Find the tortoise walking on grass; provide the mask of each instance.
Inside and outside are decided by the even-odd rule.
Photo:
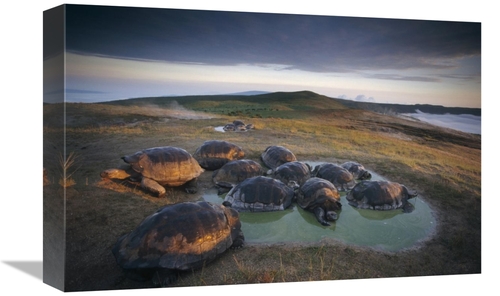
[[[327,180],[316,177],[312,177],[301,186],[297,194],[297,203],[301,208],[314,213],[318,222],[325,226],[329,226],[331,224],[327,221],[336,221],[338,217],[337,211],[341,210],[340,194],[334,185]]]
[[[245,154],[243,150],[240,146],[234,144],[226,141],[216,140],[211,140],[209,141],[205,141],[195,152],[193,156],[198,162],[202,168],[212,171],[221,168],[225,164],[230,161],[244,158]]]
[[[325,163],[318,165],[314,168],[313,173],[314,177],[318,177],[330,181],[340,192],[351,190],[356,184],[354,177],[348,170],[340,166],[333,163]]]
[[[311,176],[311,166],[305,162],[293,161],[291,162],[287,162],[277,167],[269,176],[279,180],[293,188],[297,188],[304,184]]]
[[[193,157],[188,152],[181,148],[168,146],[145,149],[121,158],[131,166],[125,169],[109,169],[101,172],[101,177],[111,179],[129,179],[133,181],[140,181],[143,188],[151,192],[155,193],[160,197],[165,197],[166,191],[164,186],[175,187],[186,185],[185,190],[189,193],[196,193],[197,189],[196,181],[198,176],[204,171]]]
[[[364,166],[354,161],[349,161],[342,164],[340,166],[346,169],[353,174],[355,180],[364,180],[371,179],[372,176],[370,172],[365,169]]]
[[[410,192],[407,187],[396,182],[384,181],[362,181],[353,188],[346,197],[350,205],[358,208],[378,210],[392,210],[402,208],[404,213],[409,213],[413,211],[414,207],[408,200],[417,196],[417,192]]]
[[[227,194],[223,203],[224,205],[229,206],[239,211],[263,212],[270,211],[280,211],[289,207],[294,199],[295,193],[293,189],[279,180],[263,176],[258,176],[256,177],[248,178],[231,189]]]
[[[287,162],[297,161],[296,156],[288,149],[282,146],[270,146],[265,149],[265,151],[261,154],[261,158],[265,165],[271,169],[274,169],[283,164]]]
[[[219,195],[224,193],[228,191],[233,187],[246,179],[257,176],[263,175],[263,170],[261,165],[255,161],[247,159],[241,159],[239,160],[234,160],[229,162],[224,165],[219,169],[214,171],[212,175],[212,179],[213,181],[219,189]]]
[[[118,264],[130,277],[145,280],[159,274],[163,277],[159,279],[162,284],[169,283],[175,276],[175,271],[182,271],[200,268],[230,248],[238,248],[244,245],[244,237],[238,212],[233,209],[203,201],[197,202],[185,202],[165,206],[143,220],[134,230],[118,239],[112,250]]]

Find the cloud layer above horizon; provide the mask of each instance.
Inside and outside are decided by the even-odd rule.
[[[66,18],[67,89],[72,89],[72,100],[99,100],[99,94],[106,94],[101,100],[118,99],[123,97],[228,93],[247,90],[290,91],[306,89],[334,97],[357,98],[366,97],[378,102],[411,103],[435,103],[451,106],[480,107],[481,89],[481,23],[463,22],[408,20],[260,13],[72,5],[66,5]]]

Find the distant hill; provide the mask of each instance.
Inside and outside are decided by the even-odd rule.
[[[224,95],[238,95],[251,96],[256,95],[267,94],[271,92],[262,91],[258,91],[254,90],[255,91],[249,91],[241,92],[226,94]]]
[[[259,105],[268,105],[269,108],[283,108],[300,110],[323,109],[345,109],[346,107],[340,102],[329,97],[325,96],[309,91],[300,91],[296,92],[277,92],[254,95],[203,95],[189,96],[167,97],[153,97],[126,99],[99,103],[99,104],[120,105],[136,105],[153,104],[159,106],[169,105],[174,101],[188,108],[200,109],[204,106],[225,104],[229,105],[240,105],[245,104],[258,106]]]
[[[481,109],[479,108],[448,107],[437,105],[422,104],[408,105],[398,104],[378,103],[360,102],[348,100],[338,99],[343,102],[341,103],[351,108],[368,110],[380,113],[388,114],[405,113],[416,113],[416,110],[420,110],[422,112],[432,114],[455,114],[453,115],[467,114],[481,116]]]
[[[191,109],[205,111],[213,111],[218,108],[232,109],[253,108],[264,107],[268,110],[299,110],[303,111],[310,110],[341,109],[359,109],[368,110],[379,113],[388,114],[414,113],[418,110],[425,113],[436,114],[468,114],[481,116],[481,108],[446,107],[437,105],[421,104],[410,105],[361,102],[328,97],[309,91],[285,92],[274,92],[270,93],[258,91],[249,91],[240,93],[221,95],[170,96],[164,97],[150,97],[119,100],[99,103],[99,104],[122,105],[130,106],[150,104],[160,106],[168,106],[174,102]]]

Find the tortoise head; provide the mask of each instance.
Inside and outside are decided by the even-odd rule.
[[[296,192],[300,189],[300,185],[297,181],[291,180],[289,181],[288,181],[287,185],[291,188]]]
[[[315,168],[311,170],[311,177],[316,177],[321,167],[321,165],[317,165],[314,167]],[[310,166],[308,163],[307,165],[310,167]]]
[[[337,211],[341,210],[342,208],[342,204],[338,201],[334,199],[329,196],[321,196],[316,200],[321,201],[322,201],[320,206],[324,211],[325,219],[328,221],[335,221],[338,219],[338,215]]]
[[[336,221],[338,218],[338,214],[336,212],[332,211],[326,211],[325,216],[326,220],[331,221]]]
[[[409,190],[406,186],[402,185],[401,184],[404,194],[405,192],[407,196],[407,200],[408,199],[414,198],[418,196],[418,192],[414,190]]]
[[[129,178],[131,176],[127,171],[123,169],[118,169],[114,168],[112,169],[108,169],[101,172],[100,175],[102,178],[113,179],[119,179],[121,180]]]
[[[372,176],[370,172],[366,170],[363,170],[360,174],[358,178],[360,180],[368,180],[372,178]]]
[[[416,191],[409,191],[408,189],[408,198],[414,198],[418,196],[418,192]]]

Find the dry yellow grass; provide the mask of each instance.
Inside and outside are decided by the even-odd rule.
[[[69,104],[67,109],[73,120],[66,125],[67,150],[77,154],[80,166],[73,164],[67,168],[75,184],[68,190],[67,213],[67,264],[68,288],[78,290],[150,287],[149,283],[138,283],[124,278],[109,249],[119,236],[135,227],[143,218],[164,204],[200,198],[201,194],[189,195],[174,189],[172,195],[164,199],[151,197],[138,187],[125,187],[120,184],[114,184],[117,188],[104,184],[99,175],[102,170],[122,164],[120,157],[144,148],[167,145],[181,147],[192,153],[206,140],[217,139],[230,141],[243,147],[248,157],[257,161],[267,145],[283,145],[292,150],[299,159],[336,161],[357,160],[373,171],[396,181],[410,185],[425,195],[427,201],[436,211],[439,224],[436,235],[417,249],[394,253],[388,253],[331,242],[318,245],[250,245],[238,250],[230,250],[201,270],[182,274],[175,286],[185,286],[326,280],[341,279],[476,273],[481,272],[481,137],[430,127],[426,125],[358,110],[293,111],[292,107],[282,108],[287,118],[279,118],[280,111],[266,111],[274,117],[257,118],[251,114],[245,117],[233,117],[225,115],[218,109],[202,119],[183,118],[163,110],[153,115],[144,107],[80,104]],[[44,111],[50,120],[44,122],[44,157],[52,159],[62,130],[50,113],[59,110],[56,106],[44,106]],[[220,133],[213,129],[237,119],[255,124],[255,130],[244,133]],[[44,161],[49,178],[58,171],[57,162]],[[213,187],[209,175],[203,175],[199,184],[201,190]],[[44,187],[44,194],[57,196],[57,189],[51,184]],[[199,108],[223,108],[223,104],[200,103]]]

